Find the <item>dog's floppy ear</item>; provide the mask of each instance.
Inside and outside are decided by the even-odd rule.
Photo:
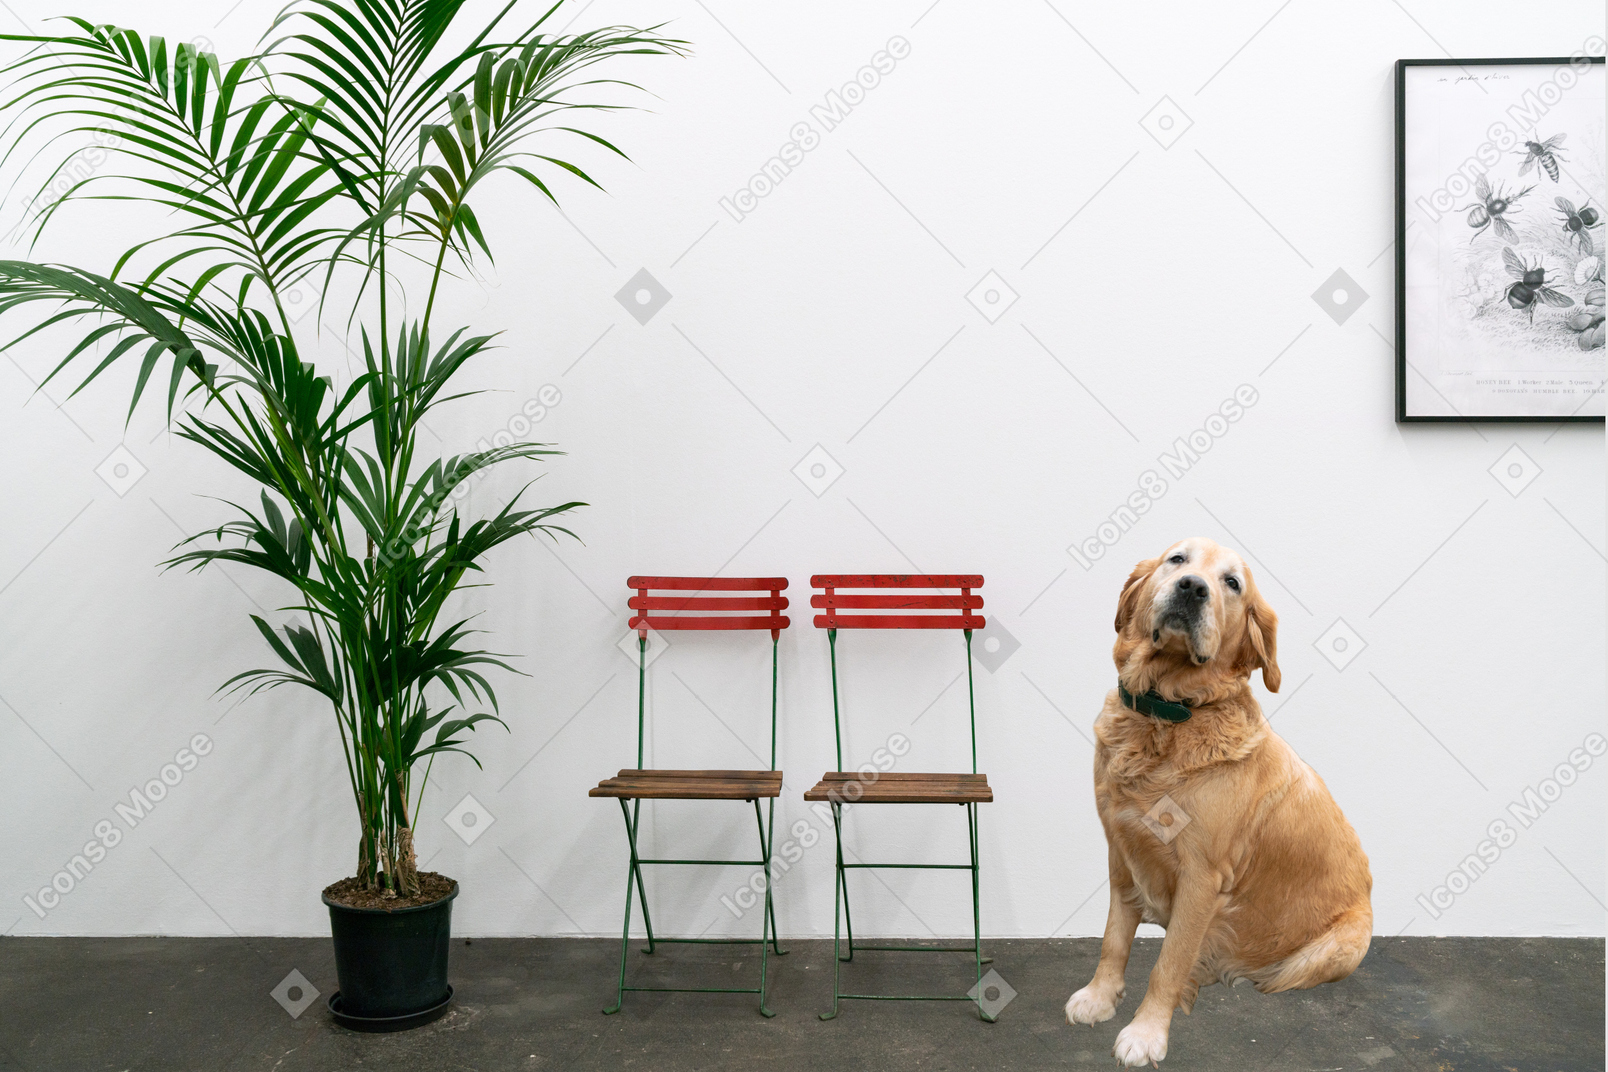
[[[1261,596],[1247,570],[1246,635],[1239,662],[1247,672],[1260,667],[1265,685],[1270,692],[1278,692],[1281,682],[1281,673],[1277,663],[1277,615]]]
[[[1161,562],[1161,556],[1137,563],[1128,579],[1120,595],[1114,625],[1116,633],[1121,634],[1136,612],[1139,596],[1145,582]]]

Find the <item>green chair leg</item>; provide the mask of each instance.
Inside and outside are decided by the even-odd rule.
[[[848,864],[843,861],[841,804],[832,803],[835,836],[837,840],[836,880],[834,890],[834,989],[832,1010],[818,1015],[821,1020],[833,1020],[839,1013],[841,1000],[928,1001],[971,1001],[977,1008],[979,1019],[989,1023],[996,1022],[996,1018],[985,1011],[982,1005],[983,965],[992,963],[993,958],[984,956],[981,949],[980,896],[980,813],[975,803],[965,804],[970,859],[965,864],[863,863]],[[973,906],[973,944],[971,948],[944,948],[915,945],[875,943],[859,946],[861,950],[954,953],[972,952],[974,959],[977,995],[902,995],[850,993],[843,991],[841,983],[841,965],[851,961],[856,948],[848,924],[847,871],[851,868],[893,867],[898,868],[962,870],[970,872]],[[848,954],[843,952],[845,930],[848,930]]]
[[[838,879],[841,889],[844,920],[847,940],[847,956],[840,958],[846,962],[853,962],[855,947],[852,923],[852,915],[847,884],[847,869],[844,865],[841,831],[841,806],[834,806],[834,823],[837,840],[836,864]]]
[[[840,983],[842,957],[839,952],[842,911],[842,897],[844,889],[844,872],[842,864],[840,806],[835,802],[831,805],[833,816],[834,828],[837,845],[836,864],[836,878],[834,886],[834,980],[832,1009],[828,1012],[819,1014],[819,1019],[824,1021],[834,1019],[838,1014],[841,989]]]
[[[769,917],[769,924],[771,939],[771,948],[774,955],[781,956],[787,955],[789,951],[779,948],[779,929],[776,921],[774,905],[770,885],[769,862],[772,856],[772,848],[774,844],[774,822],[775,798],[770,798],[769,803],[769,817],[764,838],[764,857],[767,863],[766,900],[766,911]]]
[[[762,924],[762,934],[759,943],[761,954],[761,975],[759,989],[759,1012],[766,1018],[774,1017],[776,1013],[767,1006],[767,977],[769,946],[772,937],[770,926],[772,918],[770,880],[770,843],[758,800],[754,799],[754,805],[762,855],[762,863],[765,880],[765,891],[766,903],[761,912]]]
[[[768,1019],[776,1014],[768,1005],[768,956],[773,948],[778,956],[788,953],[779,948],[775,926],[774,902],[771,891],[771,848],[773,844],[774,798],[770,800],[771,824],[767,824],[757,798],[753,799],[762,856],[758,862],[763,868],[766,898],[761,914],[762,932],[759,940],[741,939],[665,938],[656,942],[758,944],[761,950],[761,974],[758,989],[718,988],[632,987],[626,986],[633,888],[641,900],[649,945],[641,951],[653,953],[656,941],[652,932],[641,868],[643,863],[686,863],[709,864],[721,861],[706,861],[641,859],[638,849],[637,836],[640,823],[640,800],[628,801],[622,798],[620,802],[627,832],[630,855],[627,879],[620,966],[615,1003],[601,1011],[607,1016],[618,1012],[623,1004],[623,993],[632,990],[653,990],[671,992],[740,993],[759,994],[759,1012]]]
[[[613,1005],[602,1010],[603,1014],[610,1015],[618,1012],[622,1006],[629,944],[629,933],[633,887],[633,882],[640,882],[640,871],[637,859],[635,838],[629,807],[623,797],[620,802],[625,820],[631,852],[627,876],[620,962],[616,1001]],[[644,909],[646,904],[644,895]]]
[[[967,804],[968,826],[971,849],[971,871],[974,926],[974,951],[976,958],[976,972],[978,997],[977,1002],[979,1019],[989,1023],[996,1022],[996,1017],[985,1012],[982,1006],[983,990],[982,986],[984,957],[981,952],[980,925],[980,867],[978,814],[976,804]]]
[[[636,848],[636,832],[640,823],[640,800],[634,800],[633,804],[630,834],[633,864],[636,876],[636,882],[646,929],[647,946],[642,951],[647,954],[654,954],[656,945],[640,862]]]
[[[991,965],[995,958],[981,953],[980,942],[980,861],[980,812],[975,805],[968,805],[969,809],[973,812],[969,823],[972,833],[974,860],[973,878],[974,882],[974,914],[976,918],[974,926],[979,936],[976,943],[979,965]]]
[[[980,909],[977,903],[980,896],[980,812],[975,805],[968,805],[973,814],[968,818],[972,834],[974,857],[974,895],[974,913],[978,918],[980,924]],[[980,965],[991,965],[995,959],[990,956],[982,955],[980,948],[980,940],[976,941]],[[976,928],[980,931],[980,925]]]
[[[843,869],[842,874],[845,926],[848,949],[846,961],[852,962],[854,958],[855,946],[849,891],[847,885],[847,869]]]

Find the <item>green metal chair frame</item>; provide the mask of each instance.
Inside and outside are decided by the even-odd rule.
[[[639,684],[637,769],[623,769],[588,792],[589,796],[618,798],[624,818],[630,855],[626,886],[619,975],[615,1004],[602,1010],[606,1015],[620,1011],[625,992],[743,993],[760,995],[759,1013],[768,1018],[776,1014],[767,1006],[768,954],[785,955],[778,943],[771,885],[771,869],[775,800],[780,794],[783,775],[776,767],[778,648],[780,631],[791,623],[782,612],[790,602],[780,593],[789,586],[786,578],[631,577],[626,583],[637,592],[627,604],[639,613],[631,618],[630,627],[638,630]],[[644,770],[647,630],[770,630],[772,643],[770,770]],[[756,866],[764,868],[765,895],[761,938],[667,938],[654,936],[642,872],[643,865]],[[754,805],[762,858],[739,860],[645,858],[638,851],[641,799],[744,799]],[[643,953],[654,954],[656,944],[758,944],[761,948],[760,980],[758,988],[626,986],[633,886],[641,902],[647,940]],[[769,592],[766,596],[706,596],[708,592]],[[711,612],[764,611],[762,615],[707,614]],[[649,596],[655,590],[692,594]],[[759,800],[768,797],[768,813],[762,813]],[[696,613],[654,614],[667,611]]]
[[[982,575],[815,575],[810,585],[824,591],[811,597],[811,606],[825,611],[814,618],[814,626],[828,630],[838,771],[828,772],[804,799],[830,802],[837,846],[834,933],[834,989],[832,1010],[819,1016],[823,1021],[837,1017],[840,1000],[973,1001],[980,1019],[990,1023],[996,1018],[983,1009],[983,965],[992,959],[982,955],[980,933],[980,838],[978,805],[994,800],[985,775],[977,773],[977,740],[971,645],[972,632],[985,626],[986,618],[972,612],[982,606]],[[858,772],[844,771],[836,648],[838,629],[919,629],[958,629],[963,632],[966,652],[972,769],[970,774],[882,773],[868,785]],[[872,868],[963,870],[970,871],[973,906],[974,939],[971,947],[855,943],[847,879],[848,870]],[[844,858],[842,809],[846,803],[953,803],[966,807],[970,854],[969,863],[846,863]],[[972,953],[977,975],[976,995],[904,995],[847,993],[842,990],[841,964],[852,961],[856,950],[871,951]],[[844,594],[841,589],[940,589],[959,588],[960,595],[910,594]],[[839,613],[841,609],[907,612],[863,615]],[[843,931],[847,930],[847,956],[842,953]],[[908,613],[959,610],[958,614]]]

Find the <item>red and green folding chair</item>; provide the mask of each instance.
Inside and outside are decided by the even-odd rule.
[[[638,631],[639,669],[638,768],[624,769],[589,791],[589,796],[618,798],[624,818],[630,855],[627,879],[617,1000],[604,1014],[618,1012],[627,991],[758,994],[763,1016],[775,1015],[766,1005],[768,952],[785,955],[778,946],[770,879],[775,798],[780,794],[784,774],[776,768],[777,652],[780,631],[791,623],[782,613],[790,603],[781,593],[789,585],[786,578],[630,577],[627,584],[637,592],[627,603],[636,612],[629,625]],[[643,769],[645,734],[646,659],[648,631],[690,630],[769,630],[772,638],[771,765],[770,770],[681,770]],[[654,936],[642,870],[647,865],[755,866],[764,868],[765,894],[761,938],[666,938]],[[638,852],[640,806],[642,799],[741,800],[754,804],[762,858],[743,860],[644,858]],[[762,947],[758,988],[633,986],[626,985],[633,887],[640,898],[647,942],[644,952],[652,955],[658,943],[693,944],[758,944]],[[759,800],[768,799],[768,808],[762,813]],[[650,595],[651,590],[676,594]],[[751,595],[732,595],[723,593],[768,593]]]
[[[838,629],[955,629],[963,632],[966,653],[972,773],[881,772],[873,779],[856,771],[828,771],[804,799],[830,802],[837,843],[834,938],[834,992],[831,1012],[821,1014],[822,1020],[836,1017],[840,999],[974,1001],[983,1021],[995,1020],[982,1005],[983,956],[980,941],[978,805],[994,800],[986,776],[977,772],[976,722],[971,653],[971,633],[984,627],[986,618],[974,612],[982,606],[982,575],[815,575],[810,584],[822,592],[812,595],[811,606],[824,612],[814,617],[814,626],[827,630],[831,658],[837,767],[844,767],[836,647]],[[873,868],[960,870],[970,871],[973,907],[974,940],[971,947],[856,943],[853,934],[847,877],[850,870]],[[969,863],[889,863],[845,862],[843,846],[843,808],[848,804],[955,804],[965,807],[970,847]],[[973,954],[977,976],[976,995],[904,995],[847,993],[842,990],[842,964],[853,961],[855,951],[940,952]],[[959,589],[958,595],[900,591],[911,589]],[[847,930],[847,953],[843,952],[843,933]]]

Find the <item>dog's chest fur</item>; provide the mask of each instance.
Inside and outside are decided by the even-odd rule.
[[[1187,722],[1174,724],[1139,715],[1121,705],[1113,691],[1096,725],[1095,785],[1098,808],[1110,842],[1132,874],[1145,921],[1167,925],[1180,865],[1180,853],[1193,840],[1219,836],[1223,810],[1212,801],[1232,780],[1232,767],[1252,756],[1269,735],[1256,705],[1223,704],[1199,712]],[[1163,816],[1171,816],[1171,823],[1158,823]],[[1164,841],[1163,833],[1177,832]]]

